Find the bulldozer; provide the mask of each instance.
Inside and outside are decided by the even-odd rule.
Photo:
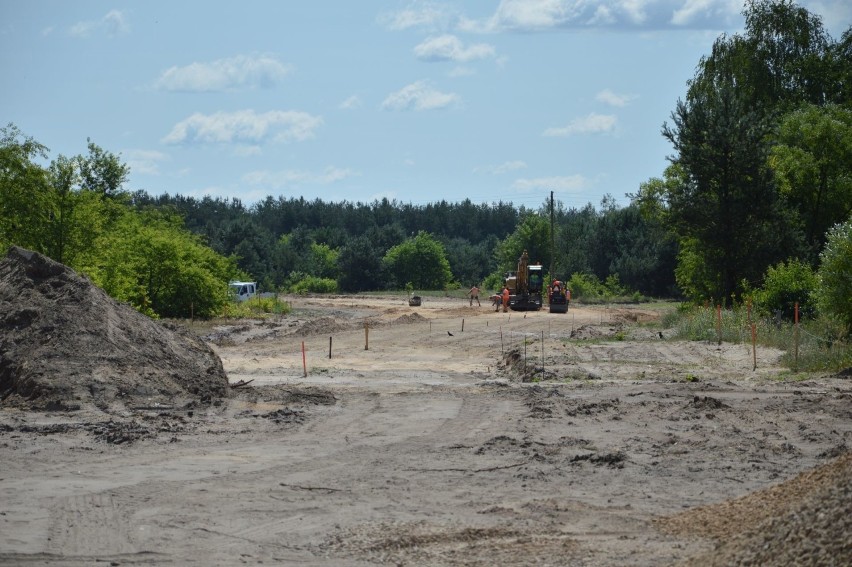
[[[540,310],[542,306],[543,272],[543,266],[538,263],[530,264],[528,253],[525,249],[518,262],[517,272],[506,272],[505,277],[505,285],[510,291],[509,307],[513,310],[518,311]]]

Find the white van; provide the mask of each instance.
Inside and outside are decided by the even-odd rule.
[[[244,301],[256,295],[257,291],[257,287],[256,282],[249,282],[233,281],[229,283],[229,290],[233,296],[237,301]]]

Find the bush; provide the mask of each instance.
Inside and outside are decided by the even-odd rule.
[[[242,302],[233,301],[226,304],[222,311],[221,316],[225,318],[255,318],[270,314],[286,314],[290,312],[291,308],[290,304],[279,300],[275,297],[259,297],[257,296]]]
[[[754,293],[755,305],[763,314],[773,315],[780,312],[781,316],[788,320],[794,320],[795,304],[799,303],[799,310],[802,317],[812,318],[816,312],[815,306],[811,296],[817,285],[816,275],[808,265],[795,259],[791,259],[768,269],[764,279],[763,287]]]
[[[592,274],[578,272],[571,275],[567,283],[571,293],[572,301],[581,298],[586,301],[592,301],[600,299],[607,295],[607,290],[597,277]]]
[[[814,295],[820,311],[840,321],[845,327],[847,335],[852,335],[852,273],[852,218],[844,223],[836,225],[829,231],[826,245],[820,257],[821,261],[817,274],[817,283]]]
[[[322,278],[314,276],[306,276],[290,286],[290,292],[300,294],[311,293],[337,293],[338,290],[337,281],[330,278]]]

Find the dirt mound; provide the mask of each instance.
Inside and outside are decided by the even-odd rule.
[[[397,318],[393,321],[393,324],[409,324],[427,321],[426,318],[417,313],[409,313],[411,314],[404,315]]]
[[[45,410],[76,409],[90,402],[103,411],[117,403],[130,407],[140,404],[175,403],[176,399],[204,400],[227,395],[228,381],[219,358],[204,342],[179,327],[160,324],[109,297],[106,293],[67,267],[37,253],[14,247],[0,263],[0,403]]]
[[[294,334],[307,336],[311,335],[331,333],[345,331],[355,328],[356,323],[345,321],[339,321],[333,317],[320,317],[320,318],[308,320],[298,326],[298,330]]]
[[[705,566],[726,565],[852,565],[852,542],[849,538],[852,529],[852,453],[845,453],[830,463],[799,475],[784,483],[729,501],[688,511],[659,521],[660,528],[671,533],[708,536],[721,540],[716,549],[692,559],[684,564]]]

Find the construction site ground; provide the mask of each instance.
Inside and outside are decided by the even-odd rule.
[[[809,549],[807,542],[826,540],[835,560],[850,559],[849,527],[852,425],[852,382],[847,375],[797,376],[780,364],[781,351],[741,344],[674,340],[660,322],[664,307],[572,305],[567,314],[496,312],[488,301],[470,307],[467,300],[425,297],[420,307],[410,307],[403,296],[288,297],[294,311],[261,321],[185,322],[218,353],[231,385],[230,398],[171,405],[160,401],[105,411],[92,407],[38,412],[12,406],[0,409],[0,565],[580,565],[630,565],[721,564],[750,546],[789,545],[798,529],[766,526],[807,506],[816,506],[832,525],[787,554],[813,565],[825,564],[825,549]],[[820,483],[805,475],[824,469]]]

